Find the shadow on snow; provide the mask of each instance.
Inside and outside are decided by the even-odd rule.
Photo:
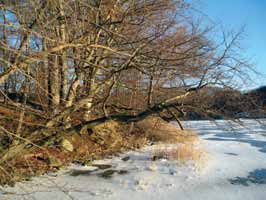
[[[238,185],[249,186],[251,184],[266,184],[266,169],[257,169],[249,173],[247,177],[237,177],[233,179],[228,179],[230,183],[234,185]]]
[[[223,121],[215,123],[215,122],[208,124],[207,124],[203,122],[203,124],[199,123],[194,125],[200,136],[206,136],[205,140],[218,141],[228,141],[239,142],[249,144],[254,147],[258,148],[259,152],[266,153],[266,126],[258,123],[255,122],[257,121],[251,121],[247,123],[243,123],[246,125],[241,125],[239,124],[226,121]],[[264,139],[258,139],[253,137],[256,136],[262,136],[260,137]]]

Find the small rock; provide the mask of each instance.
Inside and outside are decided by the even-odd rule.
[[[125,161],[125,162],[129,160],[130,158],[130,156],[127,156],[121,159],[121,160]]]
[[[120,170],[119,169],[118,174],[123,175],[129,173],[127,170]]]
[[[74,149],[72,144],[66,139],[63,139],[61,143],[62,148],[67,151],[72,152],[73,152]]]
[[[112,167],[112,165],[106,164],[92,164],[91,166],[99,168],[100,170],[104,170]]]
[[[73,170],[70,174],[70,176],[74,176],[85,175],[89,175],[93,172],[97,170]]]
[[[99,175],[100,177],[107,178],[111,178],[112,176],[116,171],[116,170],[109,169],[111,170],[107,170],[100,174]]]

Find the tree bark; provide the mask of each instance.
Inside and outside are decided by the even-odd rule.
[[[51,75],[50,84],[51,92],[52,106],[54,110],[54,113],[57,113],[58,111],[58,107],[60,103],[60,93],[59,76],[59,71],[58,60],[58,56],[56,55],[52,57],[49,56],[52,61],[53,61],[50,66],[51,66],[51,72],[50,70]]]
[[[60,67],[61,75],[61,86],[60,88],[61,102],[65,102],[68,92],[68,69],[65,50],[62,50],[61,55],[59,58]],[[59,31],[60,43],[62,44],[66,43],[66,29],[65,20],[64,1],[62,0],[58,0],[59,6],[59,10],[60,18],[59,22],[60,26],[59,27]]]

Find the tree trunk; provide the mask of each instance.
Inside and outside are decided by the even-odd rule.
[[[57,113],[58,111],[58,107],[60,103],[60,93],[59,76],[59,71],[58,60],[58,56],[56,55],[51,58],[49,55],[50,59],[49,58],[50,62],[52,58],[52,62],[53,61],[50,66],[51,66],[50,77],[50,82],[51,96],[52,106],[54,110],[54,113]]]
[[[63,50],[61,54],[62,54],[59,58],[60,67],[61,75],[61,81],[60,90],[61,102],[65,102],[68,92],[68,68],[66,58],[66,52]],[[64,4],[63,6],[64,1],[62,0],[58,0],[59,6],[59,12],[60,16],[59,25],[60,23],[59,31],[60,43],[62,44],[66,43],[66,30],[65,21],[65,17]]]

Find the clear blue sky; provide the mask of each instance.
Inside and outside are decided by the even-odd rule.
[[[252,63],[254,63],[258,72],[259,72],[265,75],[254,78],[254,82],[255,80],[257,84],[250,87],[254,87],[262,85],[266,85],[266,0],[195,0],[192,2],[196,3],[196,7],[198,8],[211,19],[215,22],[222,24],[227,31],[232,29],[237,30],[245,24],[245,34],[242,42],[242,46],[246,49],[246,55],[252,58]]]

